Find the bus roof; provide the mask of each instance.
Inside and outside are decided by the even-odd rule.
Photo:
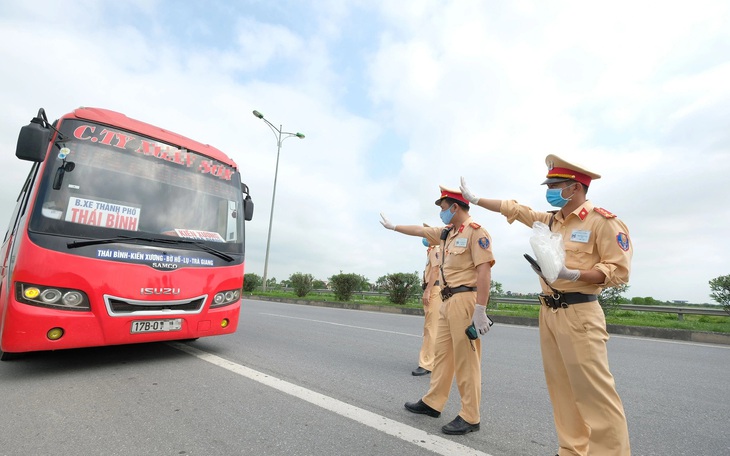
[[[93,121],[111,126],[117,127],[142,134],[165,142],[174,145],[182,147],[205,155],[236,168],[237,167],[234,161],[220,150],[207,144],[203,144],[178,134],[129,117],[121,113],[105,109],[89,107],[80,107],[65,117],[73,116],[77,118]]]

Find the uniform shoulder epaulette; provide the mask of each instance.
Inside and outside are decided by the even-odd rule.
[[[604,208],[596,207],[594,207],[594,211],[601,215],[605,218],[609,219],[610,218],[614,218],[617,216]]]
[[[475,229],[479,229],[481,227],[478,223],[474,222],[472,222],[471,224],[470,222],[470,227],[474,228]]]

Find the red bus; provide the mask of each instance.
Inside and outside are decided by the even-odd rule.
[[[233,333],[238,326],[244,270],[244,221],[252,220],[253,202],[233,160],[217,149],[113,111],[94,108],[80,108],[50,124],[43,109],[20,132],[15,156],[33,163],[19,195],[0,253],[0,359],[5,360],[25,352],[172,340],[183,340]]]

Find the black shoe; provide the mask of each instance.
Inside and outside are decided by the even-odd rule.
[[[442,412],[437,411],[426,404],[420,399],[417,403],[409,402],[405,403],[405,408],[409,411],[413,413],[420,414],[425,414],[431,417],[438,418]]]
[[[418,368],[412,371],[412,375],[415,376],[421,376],[426,375],[431,373],[431,371],[423,368],[419,366]]]
[[[453,421],[446,425],[442,427],[442,431],[446,434],[453,435],[462,435],[471,432],[477,431],[481,428],[479,423],[473,424],[468,424],[464,419],[457,415],[457,416]]]

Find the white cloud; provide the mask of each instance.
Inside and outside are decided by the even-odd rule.
[[[629,295],[708,302],[708,280],[728,272],[723,257],[730,247],[723,231],[730,221],[723,197],[728,189],[730,138],[727,128],[730,33],[726,26],[730,7],[724,2],[706,1],[685,6],[654,2],[616,2],[599,7],[591,3],[500,2],[415,0],[398,2],[317,2],[285,5],[297,9],[283,14],[285,6],[257,4],[216,4],[185,16],[187,5],[175,3],[180,23],[165,22],[166,2],[115,5],[87,0],[54,9],[55,2],[11,2],[0,19],[4,116],[0,123],[0,164],[5,171],[0,194],[0,213],[8,217],[29,166],[12,157],[18,130],[43,106],[52,118],[81,105],[111,108],[215,146],[235,158],[256,202],[256,217],[247,229],[247,268],[262,274],[277,145],[266,125],[250,113],[255,108],[287,131],[306,133],[306,140],[286,139],[281,152],[268,276],[283,279],[295,272],[307,272],[323,279],[342,270],[376,279],[386,273],[420,271],[424,262],[421,241],[386,231],[377,223],[382,210],[396,223],[439,223],[434,203],[439,184],[456,186],[461,175],[483,196],[514,199],[544,209],[544,155],[554,153],[576,159],[604,175],[591,187],[590,199],[618,214],[628,225],[636,247]],[[475,208],[471,214],[491,232],[497,261],[493,277],[511,291],[535,291],[538,285],[521,256],[528,251],[528,228],[507,225],[501,216]]]

